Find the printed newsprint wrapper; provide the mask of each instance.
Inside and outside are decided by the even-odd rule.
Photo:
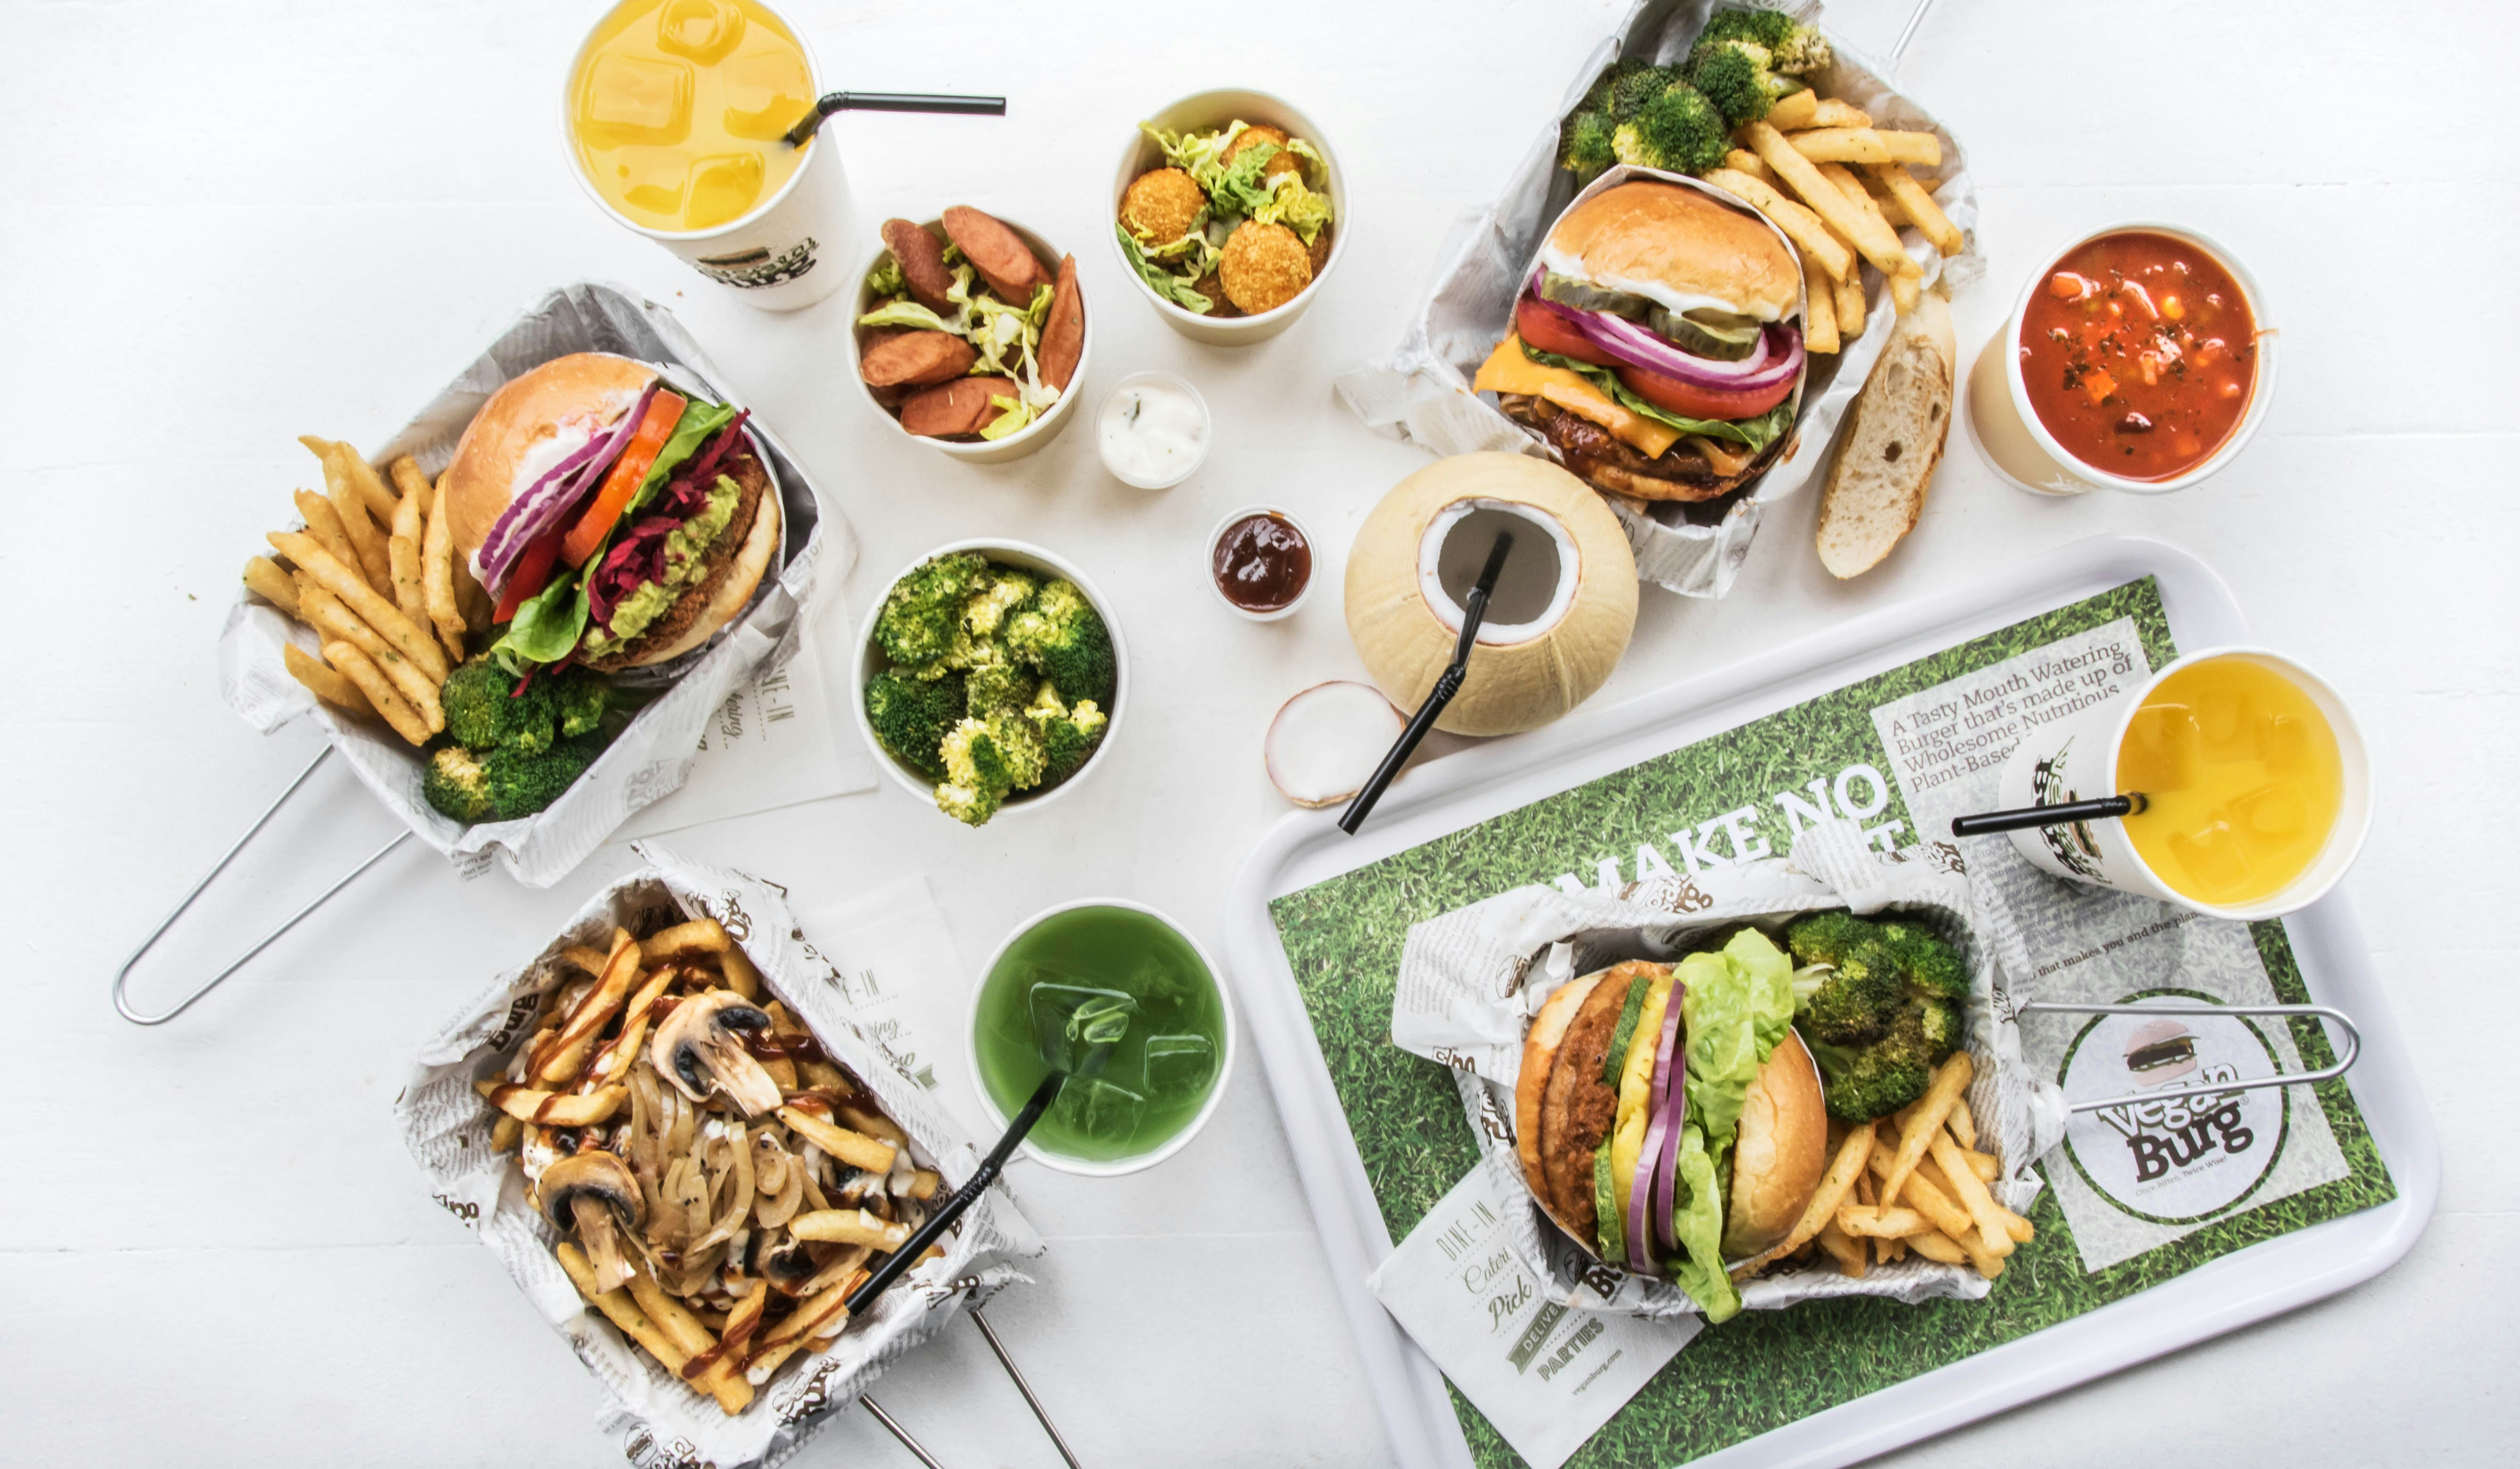
[[[1558,120],[1575,108],[1604,67],[1627,55],[1662,64],[1683,61],[1713,8],[1699,0],[1642,0],[1589,57],[1496,203],[1457,222],[1438,254],[1438,277],[1397,350],[1387,360],[1336,378],[1335,390],[1367,425],[1443,455],[1492,450],[1558,456],[1469,390],[1470,379],[1508,330],[1513,302],[1533,270],[1544,232],[1576,198],[1573,175],[1555,166]],[[1728,593],[1768,507],[1795,493],[1822,471],[1837,429],[1888,338],[1893,311],[1885,280],[1867,265],[1868,330],[1837,354],[1812,356],[1797,425],[1780,458],[1752,488],[1711,508],[1663,503],[1642,516],[1616,500],[1609,502],[1628,529],[1641,578],[1688,596],[1716,598]],[[1945,157],[1939,176],[1919,179],[1964,236],[1964,253],[1946,259],[1912,228],[1900,233],[1909,253],[1950,295],[1979,280],[1986,269],[1973,239],[1978,207],[1964,152],[1954,135],[1839,36],[1829,33],[1836,65],[1811,78],[1818,91],[1867,111],[1877,127],[1933,132]],[[1800,19],[1818,23],[1821,6],[1791,8]]]
[[[1601,1265],[1549,1221],[1529,1193],[1515,1148],[1513,1096],[1526,1026],[1548,996],[1568,981],[1630,957],[1674,962],[1700,947],[1698,937],[1746,920],[1773,930],[1800,914],[1827,909],[1912,914],[1954,944],[1971,977],[1966,1040],[1974,1075],[1966,1099],[1985,1150],[1995,1152],[2006,1171],[1989,1191],[2013,1211],[2026,1213],[2041,1184],[2027,1162],[2043,1151],[2011,1012],[1955,849],[1947,845],[1908,849],[1887,857],[1868,849],[1858,823],[1839,819],[1810,827],[1794,843],[1791,857],[1631,884],[1617,895],[1534,885],[1498,895],[1412,927],[1405,942],[1393,1010],[1393,1043],[1451,1068],[1496,1197],[1511,1201],[1503,1235],[1553,1302],[1572,1307],[1660,1318],[1697,1312],[1697,1306],[1676,1286]],[[1913,1255],[1852,1279],[1826,1263],[1747,1280],[1740,1290],[1746,1307],[1770,1310],[1827,1296],[1884,1296],[1911,1304],[1937,1297],[1983,1298],[1990,1284],[1967,1266],[1939,1264]]]
[[[2020,1017],[2023,1049],[2063,1143],[2047,1170],[2087,1270],[2101,1270],[2224,1217],[2350,1174],[2315,1090],[2305,1085],[2213,1095],[2200,1087],[2306,1069],[2287,1026],[2218,1018],[2182,1018],[2171,1042],[2185,1053],[2138,1070],[2141,1018],[2041,1013]],[[1966,864],[2000,960],[2020,1000],[2110,1005],[2153,996],[2250,1005],[2280,1003],[2248,927],[2142,896],[2052,878],[2024,859],[2006,836],[1966,839]],[[1997,807],[1999,772],[2026,731],[2102,701],[2132,697],[2151,669],[2134,620],[2120,619],[1876,708],[1871,714],[1908,809],[1924,830],[1947,830],[1952,816]],[[2147,1103],[2064,1117],[2065,1098],[2090,1099],[2158,1091]]]
[[[766,578],[744,614],[702,648],[652,670],[635,670],[615,683],[665,685],[593,765],[547,809],[523,820],[463,825],[433,810],[420,794],[424,763],[413,748],[382,726],[341,716],[288,675],[281,655],[286,642],[320,653],[319,639],[280,611],[243,592],[223,625],[219,647],[221,692],[232,710],[266,733],[297,717],[313,716],[367,787],[424,842],[471,869],[495,861],[527,887],[548,887],[568,873],[633,812],[681,787],[711,717],[741,686],[787,664],[796,650],[798,616],[822,576],[844,577],[857,552],[846,519],[825,508],[800,465],[768,427],[753,419],[745,425],[764,451],[783,510],[783,558],[777,578]],[[663,308],[620,287],[581,282],[556,290],[531,306],[406,426],[368,455],[380,467],[406,452],[432,478],[450,461],[456,441],[481,404],[503,383],[552,358],[579,351],[609,351],[656,364],[672,378],[718,400],[742,402],[684,328]]]
[[[993,1190],[974,1204],[948,1238],[945,1257],[914,1268],[865,1315],[852,1321],[829,1354],[793,1358],[733,1418],[632,1346],[580,1297],[552,1253],[560,1237],[531,1204],[514,1156],[489,1149],[492,1112],[473,1088],[474,1080],[502,1075],[546,990],[564,981],[559,953],[569,944],[608,945],[613,928],[709,915],[725,926],[759,969],[770,991],[806,1023],[826,1051],[877,1093],[883,1110],[908,1133],[916,1162],[939,1170],[949,1188],[969,1175],[979,1160],[965,1132],[862,1032],[853,1004],[831,980],[836,963],[808,948],[780,888],[745,874],[690,862],[650,844],[633,849],[650,864],[604,891],[579,910],[535,960],[501,978],[428,1043],[395,1105],[404,1137],[436,1201],[475,1232],[610,1395],[598,1426],[621,1439],[628,1459],[642,1469],[726,1469],[782,1463],[838,1408],[856,1400],[890,1361],[943,1328],[961,1308],[1027,1277],[1010,1261],[1041,1253],[1041,1240],[1009,1200]]]

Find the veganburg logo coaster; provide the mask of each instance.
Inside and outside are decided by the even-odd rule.
[[[2069,1047],[2059,1078],[2065,1096],[2075,1099],[2148,1093],[2144,1101],[2071,1116],[2065,1137],[2070,1158],[2086,1181],[2122,1211],[2156,1223],[2188,1223],[2217,1216],[2244,1202],[2258,1187],[2281,1152],[2289,1104],[2286,1087],[2217,1093],[2216,1086],[2276,1075],[2281,1067],[2261,1033],[2240,1017],[2113,1015],[2094,1018]],[[2212,999],[2181,991],[2151,991],[2121,1002],[2169,997]]]

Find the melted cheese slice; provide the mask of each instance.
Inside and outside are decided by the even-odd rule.
[[[1538,396],[1594,423],[1646,456],[1657,457],[1683,436],[1679,431],[1625,409],[1588,380],[1569,369],[1535,362],[1526,355],[1516,334],[1509,332],[1479,369],[1472,383],[1473,390]]]

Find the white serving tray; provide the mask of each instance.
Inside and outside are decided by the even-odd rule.
[[[1366,1279],[1393,1248],[1267,907],[1275,898],[1901,665],[2147,574],[2156,578],[2172,633],[2182,648],[2252,641],[2245,619],[2226,583],[2192,554],[2154,539],[2105,536],[2082,541],[1951,590],[1868,614],[1752,661],[1419,767],[1390,791],[1360,837],[1339,834],[1335,810],[1290,813],[1266,833],[1236,878],[1227,908],[1229,963],[1397,1461],[1407,1469],[1465,1469],[1473,1462],[1440,1374],[1368,1291]],[[2392,1202],[2240,1250],[2141,1293],[1721,1450],[1698,1462],[1711,1466],[1822,1466],[1850,1464],[2334,1294],[2385,1271],[2410,1249],[2430,1218],[2441,1183],[2438,1149],[2427,1108],[2342,890],[2284,922],[2310,998],[2355,1016],[2363,1047],[2347,1080],[2398,1193]]]

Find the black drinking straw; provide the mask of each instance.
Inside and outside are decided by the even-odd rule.
[[[1382,794],[1463,683],[1478,630],[1500,574],[1513,543],[1512,531],[1500,531],[1475,585],[1464,602],[1463,621],[1455,656],[1396,743],[1336,822],[1340,830],[1354,836]]]
[[[1959,816],[1953,820],[1951,830],[1955,838],[2061,825],[2109,817],[2120,817],[2142,812],[2148,803],[2141,793],[2129,793],[2100,799],[2048,805],[2043,805]]]
[[[1001,96],[973,96],[943,94],[896,94],[841,91],[823,95],[804,117],[784,135],[786,143],[799,148],[814,136],[824,120],[833,113],[851,110],[951,115],[1005,115],[1007,100]]]

